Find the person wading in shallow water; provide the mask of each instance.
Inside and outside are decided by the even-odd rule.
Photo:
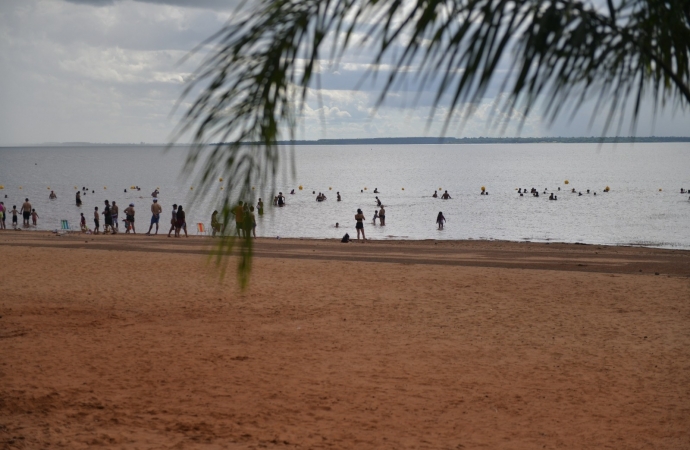
[[[444,226],[444,224],[446,220],[442,212],[439,212],[437,217],[436,222],[438,224],[438,228],[439,230],[443,230]]]

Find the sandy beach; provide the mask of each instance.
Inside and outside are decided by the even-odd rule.
[[[472,241],[389,241],[343,244],[334,240],[258,240],[249,289],[238,290],[232,261],[224,280],[205,255],[212,239],[132,236],[55,236],[47,232],[0,232],[2,294],[0,298],[0,448],[245,449],[255,448],[450,449],[500,448],[505,449],[690,449],[690,252],[626,247]]]

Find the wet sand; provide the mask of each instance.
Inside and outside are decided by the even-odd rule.
[[[240,292],[231,266],[223,281],[205,256],[210,239],[131,236],[54,236],[48,233],[4,232],[0,234],[0,448],[206,448],[353,448],[514,449],[561,448],[690,449],[690,252],[640,248],[496,242],[446,242],[422,241],[353,243],[305,240],[259,240],[250,287]]]

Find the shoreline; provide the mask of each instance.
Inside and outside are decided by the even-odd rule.
[[[445,242],[453,243],[474,242],[488,242],[518,244],[527,244],[581,246],[598,246],[624,248],[635,248],[665,250],[685,252],[690,252],[690,248],[683,248],[668,246],[650,245],[631,243],[607,243],[585,242],[572,242],[552,240],[509,240],[488,238],[484,239],[408,239],[387,238],[383,239],[368,239],[366,243],[381,242],[391,243],[414,242],[434,242],[438,243]],[[259,236],[258,239],[264,241],[278,240],[297,241],[315,241],[340,242],[340,238],[298,237],[275,237]],[[20,232],[41,233],[45,235],[52,235],[59,234],[60,230],[52,230],[23,228],[19,227],[15,229],[0,230],[0,234],[11,231]],[[113,236],[110,234],[88,235],[79,231],[72,231],[64,234],[87,236]],[[217,237],[193,234],[194,229],[189,234],[188,238],[209,238],[214,239]],[[147,236],[143,233],[138,233],[134,235],[121,232],[115,236],[138,236],[155,237],[155,235]],[[342,230],[345,232],[352,231],[343,226]],[[164,233],[160,233],[158,237],[166,235]],[[350,239],[356,243],[357,239]]]
[[[376,240],[343,244],[337,239],[278,238],[260,238],[253,241],[253,255],[258,258],[302,259],[332,261],[415,264],[447,266],[486,267],[607,273],[646,274],[661,274],[670,276],[690,277],[690,250],[657,248],[636,246],[501,241],[493,240]],[[15,247],[58,248],[80,250],[101,250],[131,252],[146,252],[208,256],[220,240],[204,236],[190,236],[186,238],[169,238],[164,234],[147,236],[143,234],[131,235],[86,235],[79,233],[60,235],[50,232],[23,234],[0,233],[0,246]]]

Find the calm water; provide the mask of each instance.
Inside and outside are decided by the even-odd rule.
[[[279,176],[277,188],[286,194],[294,188],[297,195],[288,195],[286,208],[266,207],[266,214],[258,219],[257,233],[262,236],[339,238],[346,232],[355,235],[353,214],[361,207],[367,219],[366,236],[375,239],[489,239],[624,244],[690,249],[690,205],[689,194],[679,194],[680,188],[690,188],[690,143],[660,144],[613,145],[567,144],[385,146],[308,146],[296,148],[296,177]],[[150,192],[160,187],[160,201],[164,208],[162,226],[166,232],[171,203],[185,204],[192,234],[196,233],[191,223],[208,222],[215,205],[212,194],[190,206],[190,188],[195,181],[180,175],[186,151],[180,147],[164,153],[162,147],[139,147],[55,148],[0,148],[0,196],[7,206],[20,205],[28,196],[40,216],[38,229],[55,229],[63,218],[77,226],[80,212],[84,212],[91,227],[94,205],[102,209],[104,199],[116,200],[122,209],[132,201],[137,206],[138,232],[146,232],[149,222]],[[387,209],[386,227],[370,224],[375,208],[374,187]],[[557,191],[558,201],[548,201],[548,195],[518,197],[517,187]],[[84,196],[82,209],[75,207],[75,186],[96,190]],[[441,210],[447,219],[445,230],[437,231],[434,218]],[[449,191],[453,198],[446,201],[430,197],[439,188]],[[329,200],[318,204],[312,191],[325,192]],[[588,188],[598,194],[578,196],[568,191],[573,187],[584,194]],[[271,198],[271,193],[257,185],[257,197]],[[48,201],[49,187],[57,193],[58,200]],[[140,186],[142,191],[124,193],[132,184]],[[486,186],[489,196],[479,196],[481,186]],[[344,201],[336,203],[336,190],[340,192]],[[608,184],[611,193],[601,192]],[[338,221],[343,229],[333,228]]]

